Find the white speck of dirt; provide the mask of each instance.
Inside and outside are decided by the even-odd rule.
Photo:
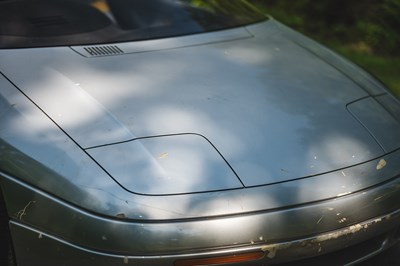
[[[127,216],[123,213],[120,213],[115,216],[120,219],[125,219],[126,217]]]
[[[168,157],[169,156],[168,152],[165,152],[161,154],[158,156],[158,159],[163,159]]]
[[[263,236],[260,236],[259,239],[261,241],[263,241]]]
[[[39,233],[38,238],[40,239],[44,238],[43,237],[42,233]]]
[[[346,175],[344,171],[341,171],[342,174],[345,178],[346,176]]]
[[[107,240],[107,237],[103,235],[102,238],[102,240]]]
[[[386,166],[387,162],[383,159],[381,159],[378,163],[376,167],[376,170],[380,170],[384,168]]]
[[[129,260],[129,259],[126,255],[123,260],[124,264],[128,264]]]

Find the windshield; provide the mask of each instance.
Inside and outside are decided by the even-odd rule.
[[[0,47],[4,48],[94,44],[115,42],[143,40],[170,37],[218,30],[245,25],[267,19],[264,15],[256,11],[250,4],[243,0],[122,0],[22,0],[14,1],[8,0],[0,1]]]

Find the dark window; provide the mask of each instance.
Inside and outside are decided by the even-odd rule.
[[[245,25],[267,19],[264,15],[260,14],[248,3],[244,0],[129,0],[24,0],[13,1],[0,1],[0,47],[5,48],[93,44],[100,43],[145,40],[185,35],[218,30]]]

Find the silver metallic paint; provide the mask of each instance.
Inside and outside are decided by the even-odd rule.
[[[177,44],[178,49],[161,49],[157,51],[96,58],[85,58],[66,48],[26,49],[15,51],[3,51],[1,64],[4,74],[33,101],[80,146],[86,149],[91,148],[95,160],[101,162],[105,160],[95,147],[152,136],[189,133],[202,135],[209,140],[227,161],[246,187],[269,184],[323,173],[361,163],[385,154],[382,149],[365,129],[346,109],[346,105],[368,95],[363,89],[336,69],[291,41],[272,21],[257,25],[263,29],[263,34],[256,34],[250,38],[195,45],[191,42],[189,47],[182,47],[182,39]],[[141,172],[140,167],[132,170],[132,182],[144,182],[133,172]],[[201,187],[176,192],[203,191]],[[22,63],[27,56],[31,64]],[[249,32],[258,32],[254,25]],[[124,177],[112,176],[118,181]],[[219,35],[215,32],[204,36]],[[150,178],[147,186],[153,185]],[[132,191],[143,194],[147,191]],[[10,69],[20,69],[16,73]],[[214,190],[222,187],[217,184]],[[130,163],[128,155],[126,163]]]
[[[199,252],[211,247],[248,246],[270,244],[308,236],[340,229],[387,214],[399,208],[400,187],[398,182],[400,157],[398,137],[394,134],[389,138],[379,132],[379,124],[353,110],[354,104],[368,102],[375,106],[375,98],[390,96],[366,74],[322,48],[273,21],[247,27],[254,37],[182,47],[181,39],[176,38],[180,48],[110,57],[86,58],[65,47],[36,49],[0,50],[0,181],[10,217],[19,224],[81,247],[117,254],[157,256],[161,254],[175,254],[189,249]],[[132,193],[119,184],[119,174],[107,173],[112,167],[104,163],[104,151],[113,158],[117,146],[129,151],[140,138],[184,133],[203,134],[215,148],[202,141],[198,153],[218,157],[217,169],[230,172],[229,164],[246,187],[204,184],[206,192],[190,194],[198,187],[173,189],[166,192],[179,195],[150,196]],[[397,108],[384,108],[380,122],[390,120],[390,125],[396,128],[399,122],[390,118]],[[18,247],[17,252],[24,258],[29,258],[28,251]],[[22,233],[20,240],[29,237],[29,233]],[[213,192],[219,186],[230,189]],[[121,162],[129,165],[129,155]],[[312,57],[312,52],[321,57]]]

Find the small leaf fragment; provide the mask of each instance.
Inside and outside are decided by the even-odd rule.
[[[383,159],[381,159],[378,163],[376,167],[376,170],[380,170],[386,166],[387,162]]]

